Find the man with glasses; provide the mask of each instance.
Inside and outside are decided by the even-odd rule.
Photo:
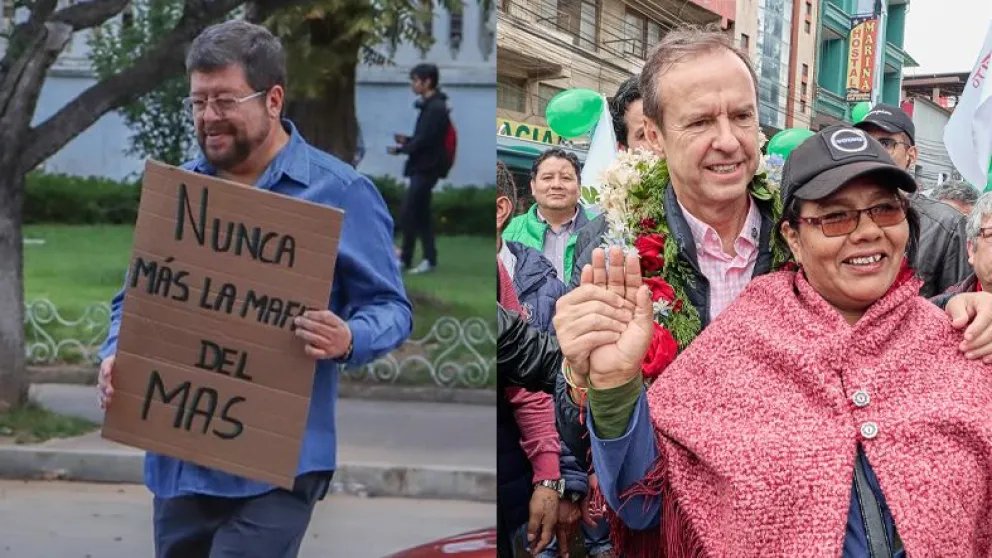
[[[921,232],[919,248],[914,267],[924,284],[921,288],[921,296],[932,297],[961,282],[971,271],[968,261],[965,226],[965,218],[951,206],[916,193],[909,195],[910,203],[921,216]],[[855,125],[877,140],[889,153],[897,165],[914,175],[918,152],[915,142],[915,126],[908,114],[894,105],[878,104],[872,108],[863,120]]]
[[[207,28],[191,45],[186,61],[191,93],[185,104],[194,123],[201,156],[183,166],[186,170],[216,176],[283,195],[343,209],[346,213],[340,239],[333,286],[327,310],[308,312],[295,321],[300,348],[315,361],[313,389],[294,489],[290,491],[173,458],[147,453],[145,463],[145,484],[154,495],[154,536],[156,558],[287,558],[296,557],[316,502],[325,496],[336,465],[335,407],[340,366],[365,364],[399,346],[411,333],[412,313],[392,250],[393,223],[380,194],[369,180],[343,162],[307,144],[290,121],[281,118],[285,98],[286,64],[282,45],[266,28],[241,21],[230,21]],[[101,352],[99,383],[101,406],[112,405],[114,372],[114,363],[124,297],[123,290],[113,298],[111,325]]]
[[[968,260],[974,270],[970,276],[948,291],[949,295],[965,292],[979,292],[992,289],[992,194],[983,194],[975,203],[971,213],[967,216],[968,254]]]

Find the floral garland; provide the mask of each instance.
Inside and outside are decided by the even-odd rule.
[[[627,253],[639,253],[644,281],[651,289],[654,308],[655,326],[651,344],[642,366],[645,381],[656,378],[699,333],[702,327],[698,310],[688,301],[687,290],[693,283],[694,273],[690,265],[678,256],[679,250],[666,219],[665,194],[669,184],[669,174],[666,161],[643,149],[619,153],[617,160],[604,172],[603,183],[598,192],[592,189],[583,189],[583,197],[587,203],[600,205],[605,214],[608,226],[602,248],[620,247]],[[783,211],[780,189],[781,172],[784,161],[779,155],[763,156],[758,171],[749,186],[750,194],[756,199],[772,202],[772,220],[777,223]],[[773,259],[772,269],[779,269],[789,261],[789,252],[774,233],[771,240]],[[759,135],[759,149],[763,143],[763,136]]]

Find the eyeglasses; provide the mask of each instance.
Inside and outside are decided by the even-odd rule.
[[[879,138],[877,141],[888,151],[893,151],[897,145],[904,145],[907,149],[913,146],[906,142],[901,141],[890,138]]]
[[[244,102],[258,97],[268,92],[266,91],[259,91],[255,93],[241,98],[236,98],[232,96],[224,96],[212,98],[190,97],[183,99],[183,107],[188,117],[196,117],[202,115],[210,104],[217,114],[222,117],[233,111]]]
[[[979,229],[977,237],[989,243],[992,243],[992,227],[985,227]]]
[[[906,210],[905,203],[900,201],[892,201],[883,203],[864,209],[833,212],[819,217],[799,217],[798,221],[803,223],[820,227],[825,237],[832,237],[843,236],[854,232],[859,225],[862,213],[866,213],[878,227],[889,227],[897,225],[906,219]]]

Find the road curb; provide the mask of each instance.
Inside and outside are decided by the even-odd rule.
[[[495,406],[497,401],[496,390],[492,389],[447,388],[431,387],[399,386],[392,384],[376,384],[342,378],[339,382],[339,397],[371,400],[425,402],[432,403],[451,403]],[[30,381],[34,384],[58,384],[97,385],[97,368],[82,366],[61,366],[59,367],[28,367]]]
[[[495,470],[447,467],[411,467],[372,463],[340,463],[335,475],[332,491],[362,496],[448,499],[487,502],[496,502],[496,474]],[[0,446],[0,478],[14,480],[56,480],[121,484],[143,484],[144,452],[128,450],[82,450],[47,448],[43,446]]]

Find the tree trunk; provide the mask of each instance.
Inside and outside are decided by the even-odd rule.
[[[21,234],[22,220],[24,174],[15,166],[9,164],[0,167],[0,263],[0,316],[0,412],[26,403],[29,384],[25,363],[23,276],[23,243]]]
[[[357,62],[351,62],[343,65],[341,73],[325,83],[321,97],[311,99],[299,99],[291,100],[287,103],[286,114],[294,123],[303,137],[314,146],[335,156],[349,164],[353,162],[357,146],[358,125],[356,116],[355,95]]]

